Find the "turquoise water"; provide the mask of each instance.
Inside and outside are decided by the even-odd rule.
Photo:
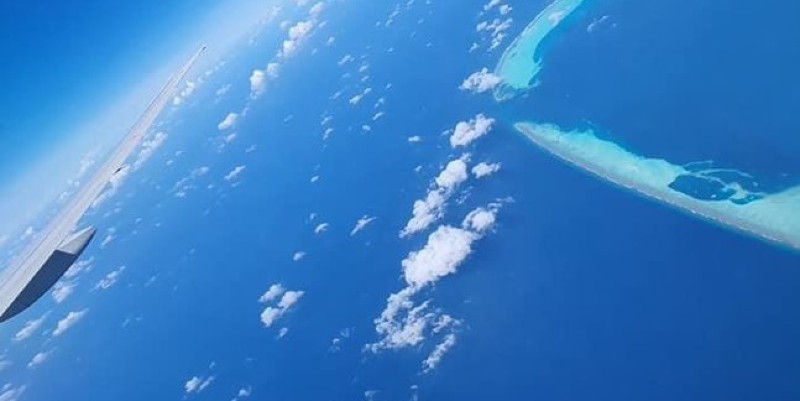
[[[774,192],[761,190],[747,172],[733,168],[721,169],[712,164],[703,169],[701,164],[687,165],[669,160],[671,149],[660,149],[651,154],[639,154],[628,148],[626,143],[615,143],[613,138],[599,138],[591,124],[577,123],[583,127],[578,131],[565,130],[556,125],[545,125],[547,120],[539,123],[517,124],[517,129],[539,146],[574,165],[601,178],[692,214],[743,232],[796,249],[800,249],[800,186],[790,186]],[[544,9],[513,42],[505,51],[494,72],[505,81],[495,92],[495,98],[503,102],[515,93],[534,92],[539,85],[546,56],[542,50],[543,43],[560,34],[559,23],[583,6],[590,7],[590,3],[573,0],[557,0]],[[586,30],[590,33],[610,16],[606,15],[589,23]],[[605,101],[612,104],[615,100],[612,93]],[[691,124],[686,124],[687,131],[694,129]],[[530,117],[518,116],[535,120],[535,112]],[[618,87],[624,86],[626,82],[617,82]],[[590,63],[585,69],[593,69]]]

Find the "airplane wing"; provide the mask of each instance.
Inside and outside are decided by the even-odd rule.
[[[50,289],[80,255],[93,237],[96,230],[90,227],[70,236],[80,220],[107,185],[110,180],[140,143],[163,110],[175,94],[181,82],[205,49],[203,45],[167,82],[142,115],[107,160],[87,183],[50,223],[41,239],[33,245],[5,271],[0,281],[0,322],[7,320],[26,309]]]

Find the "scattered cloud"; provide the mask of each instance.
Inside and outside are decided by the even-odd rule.
[[[37,319],[27,321],[23,327],[15,335],[14,340],[18,342],[22,341],[32,336],[36,332],[40,329],[46,318],[48,314],[46,313]]]
[[[306,252],[302,251],[299,251],[294,253],[292,259],[296,262],[302,260],[307,255]]]
[[[402,262],[406,283],[412,286],[423,286],[437,281],[442,277],[454,273],[472,251],[472,243],[479,238],[477,234],[464,229],[447,226],[441,226],[430,235],[427,243],[422,250],[411,252]]]
[[[505,39],[507,30],[511,28],[513,21],[511,17],[505,19],[497,18],[493,19],[491,22],[487,21],[482,21],[476,25],[476,31],[481,32],[488,33],[490,42],[489,51],[493,50],[499,47]]]
[[[411,143],[418,143],[422,141],[422,140],[421,136],[417,135],[413,136],[411,136],[408,138],[408,142]]]
[[[479,138],[489,133],[491,130],[495,121],[494,119],[488,118],[482,114],[478,114],[472,120],[458,122],[450,138],[450,143],[453,148],[467,146]]]
[[[120,276],[125,269],[125,266],[122,266],[117,269],[109,273],[96,284],[94,288],[99,289],[105,290],[110,288],[116,284]]]
[[[105,249],[115,238],[114,234],[112,233],[108,233],[103,239],[100,244],[100,249]]]
[[[184,388],[186,394],[194,394],[199,393],[206,389],[214,381],[215,377],[211,376],[206,378],[202,377],[194,376],[185,383]]]
[[[84,309],[79,311],[72,311],[67,314],[67,316],[62,319],[58,322],[56,327],[52,334],[53,337],[57,337],[61,335],[72,327],[76,324],[85,316],[89,309]]]
[[[65,278],[71,278],[75,277],[79,274],[84,271],[90,271],[92,268],[94,260],[94,257],[90,257],[89,259],[84,260],[80,260],[74,264],[68,269],[64,275]]]
[[[494,203],[485,208],[481,207],[477,208],[470,212],[465,218],[462,224],[462,227],[482,235],[493,227],[496,221],[496,216],[500,206],[496,203]]]
[[[435,369],[441,361],[443,357],[456,343],[456,337],[454,333],[450,333],[445,336],[443,341],[436,346],[436,347],[431,353],[423,362],[423,372],[427,373]]]
[[[244,165],[240,165],[235,167],[232,171],[225,175],[224,179],[229,182],[232,182],[237,181],[246,168],[246,166]]]
[[[236,125],[239,115],[239,114],[231,112],[219,123],[217,127],[220,131],[224,131],[230,129]]]
[[[28,368],[32,369],[37,367],[44,363],[49,357],[52,351],[47,351],[49,352],[40,352],[34,355],[27,365]]]
[[[173,98],[173,105],[177,106],[181,104],[189,97],[194,93],[197,87],[197,83],[193,81],[186,81],[184,88]]]
[[[271,302],[284,294],[287,290],[279,283],[271,285],[269,289],[259,298],[259,303],[266,303]]]
[[[460,87],[461,90],[473,93],[483,93],[494,89],[502,82],[502,78],[493,73],[489,72],[487,68],[483,68],[483,69],[472,74],[463,81]]]
[[[277,305],[266,307],[261,314],[261,321],[265,327],[270,327],[279,319],[284,315],[304,296],[305,292],[303,291],[284,291]],[[276,293],[274,297],[270,297],[269,301],[264,301],[258,300],[263,303],[272,301],[278,298]],[[279,289],[283,290],[282,285]],[[275,285],[269,288],[271,290]],[[261,299],[265,298],[263,295]]]
[[[56,303],[61,303],[69,297],[73,293],[75,288],[77,284],[75,282],[67,281],[59,281],[54,287],[51,293],[52,297]]]
[[[436,178],[434,187],[429,190],[425,198],[414,202],[412,210],[412,217],[401,232],[400,236],[405,237],[427,229],[433,223],[443,216],[443,212],[446,202],[453,192],[462,182],[466,181],[468,177],[466,160],[469,158],[465,155],[458,159],[449,162]]]
[[[0,392],[0,401],[18,401],[20,396],[23,394],[26,389],[26,386],[21,386],[13,387],[15,386],[5,385]]]
[[[288,38],[283,42],[281,51],[279,52],[279,56],[285,58],[294,54],[299,47],[312,33],[316,23],[313,19],[310,19],[305,21],[301,21],[289,28]]]
[[[318,225],[317,225],[314,230],[315,234],[319,234],[317,235],[324,233],[329,228],[329,224],[327,223],[322,223]]]
[[[363,230],[372,222],[377,218],[375,217],[371,217],[367,215],[365,215],[360,218],[359,218],[354,227],[351,231],[349,236],[353,236],[357,234]]]
[[[278,77],[280,67],[278,63],[272,62],[267,65],[267,67],[262,70],[258,69],[253,70],[250,77],[251,97],[256,98],[261,95],[265,91],[268,81],[272,80]]]
[[[479,179],[490,176],[499,171],[501,167],[501,163],[491,163],[481,162],[474,166],[471,171],[474,176]]]

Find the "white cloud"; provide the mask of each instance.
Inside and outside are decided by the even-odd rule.
[[[273,307],[266,307],[261,314],[261,320],[265,327],[271,327],[276,320],[280,318],[281,314],[281,309]]]
[[[85,316],[89,309],[84,309],[79,311],[72,311],[67,314],[67,316],[60,320],[57,324],[56,329],[52,332],[52,336],[55,337],[59,336],[68,330],[81,320]]]
[[[482,114],[478,114],[475,118],[468,121],[462,121],[457,124],[450,138],[450,143],[453,148],[466,146],[474,141],[490,132],[495,121],[494,119],[488,118]]]
[[[507,4],[504,4],[500,6],[499,9],[500,14],[504,16],[509,14],[513,9],[511,5]]]
[[[418,135],[414,135],[416,136],[411,136],[408,138],[408,142],[411,143],[416,143],[421,142],[422,138]]]
[[[181,104],[189,97],[194,93],[197,87],[197,83],[191,81],[187,81],[184,88],[180,92],[180,93],[173,98],[173,105],[177,106]]]
[[[348,63],[353,61],[354,59],[353,55],[347,54],[343,56],[337,63],[339,66],[343,66]]]
[[[0,401],[17,401],[22,394],[26,390],[26,386],[22,386],[14,387],[7,384],[0,392]]]
[[[465,218],[462,224],[463,229],[467,229],[479,234],[483,234],[494,226],[496,219],[496,215],[499,209],[499,204],[492,204],[487,208],[479,207],[470,212]]]
[[[507,18],[503,20],[499,18],[495,18],[492,22],[483,21],[476,25],[476,30],[479,32],[488,32],[491,43],[489,50],[493,50],[501,45],[506,36],[506,31],[512,26],[513,20],[512,18]]]
[[[476,93],[483,93],[492,90],[502,82],[503,79],[493,73],[489,72],[487,68],[483,68],[483,69],[470,75],[469,77],[464,80],[460,87],[461,90]]]
[[[329,224],[327,223],[320,223],[314,230],[315,234],[321,234],[325,232],[329,228]]]
[[[461,183],[467,180],[468,176],[467,169],[467,165],[463,157],[449,162],[446,166],[440,173],[435,180],[436,184],[441,188],[451,192],[454,189]]]
[[[227,181],[232,182],[238,179],[245,169],[247,167],[244,165],[239,165],[241,166],[237,166],[231,171],[225,175],[224,179]]]
[[[222,131],[227,130],[233,127],[236,123],[238,119],[239,115],[236,113],[231,112],[217,125],[218,129]]]
[[[405,237],[426,229],[433,223],[442,217],[446,202],[456,188],[468,178],[467,167],[466,160],[469,158],[465,155],[458,159],[449,162],[436,178],[435,181],[436,186],[429,190],[425,198],[415,201],[412,208],[412,217],[401,232],[400,236]]]
[[[265,327],[270,327],[298,302],[305,293],[304,291],[285,291],[277,305],[266,307],[262,312],[260,318]]]
[[[94,257],[89,257],[91,258],[85,260],[81,260],[71,266],[64,275],[65,278],[73,278],[79,274],[83,271],[90,271],[92,267],[92,264],[94,260]]]
[[[429,305],[429,301],[415,307],[411,298],[418,290],[418,288],[409,286],[398,292],[390,295],[387,301],[387,307],[375,321],[377,333],[382,337],[379,342],[367,346],[372,352],[377,352],[383,349],[399,349],[417,345],[425,339],[425,330],[433,319],[433,314],[426,311]]]
[[[0,355],[0,372],[1,372],[13,365],[13,363],[7,359],[6,360],[4,355]],[[4,388],[0,389],[0,394],[2,394],[2,392],[6,390],[6,387],[2,387]],[[0,401],[2,401],[2,398],[0,398]],[[8,384],[5,386],[9,386]]]
[[[261,95],[265,91],[268,81],[277,78],[280,68],[279,64],[274,62],[268,64],[266,68],[262,70],[258,69],[253,70],[249,80],[251,89],[251,97],[256,98]]]
[[[350,235],[353,236],[365,229],[370,223],[376,219],[376,217],[371,217],[367,215],[364,215],[357,221],[353,229],[351,230]]]
[[[252,388],[248,386],[248,387],[240,389],[237,394],[237,397],[241,398],[245,398],[250,396],[252,393]]]
[[[271,302],[279,297],[284,294],[287,290],[279,283],[271,285],[269,289],[259,298],[259,303],[266,303]]]
[[[313,31],[316,25],[315,20],[308,20],[304,21],[301,21],[289,28],[288,39],[283,42],[282,49],[279,53],[279,56],[284,57],[288,57],[292,55]]]
[[[110,288],[116,284],[120,276],[125,269],[125,266],[122,266],[117,269],[109,273],[96,284],[94,288],[99,289],[105,290]]]
[[[483,9],[484,11],[488,11],[497,6],[501,4],[502,0],[491,0],[486,4],[484,5]]]
[[[317,19],[320,15],[325,9],[325,3],[321,1],[312,6],[309,10],[309,15],[313,18]]]
[[[40,365],[46,361],[49,357],[50,356],[50,352],[40,352],[36,354],[32,357],[32,358],[27,365],[28,368],[32,369]]]
[[[22,341],[30,337],[37,331],[38,331],[44,322],[48,314],[46,313],[37,319],[27,321],[23,327],[23,328],[18,331],[13,339],[18,342]]]
[[[401,232],[399,236],[405,237],[424,230],[437,220],[443,216],[443,209],[447,198],[445,192],[439,189],[429,191],[425,199],[417,200],[413,203],[412,217]]]
[[[299,251],[294,253],[292,259],[296,262],[301,260],[306,257],[306,252],[302,251]]]
[[[187,381],[184,386],[185,392],[186,394],[199,393],[203,391],[206,388],[214,381],[215,377],[211,376],[206,378],[195,376]]]
[[[411,252],[402,262],[406,282],[412,286],[424,286],[450,274],[454,273],[472,251],[472,243],[480,237],[476,234],[468,230],[447,226],[441,226],[430,235],[427,243],[422,250]]]
[[[304,291],[286,291],[279,302],[278,305],[281,309],[286,310],[290,308],[295,305],[304,294]]]
[[[100,244],[100,248],[103,249],[104,249],[113,241],[115,237],[113,234],[114,233],[108,233],[103,239]]]
[[[313,176],[310,180],[311,183],[315,183],[319,181],[320,177],[319,175],[314,175],[316,176]]]
[[[232,86],[231,84],[225,84],[221,86],[220,86],[215,93],[217,97],[221,97],[228,93]]]
[[[423,371],[426,373],[431,371],[435,369],[441,361],[444,355],[455,345],[456,341],[456,337],[454,333],[450,333],[445,336],[443,341],[436,346],[436,347],[431,353],[423,362]]]
[[[153,137],[149,139],[142,142],[141,147],[136,159],[133,163],[133,168],[138,169],[142,167],[147,160],[154,154],[156,150],[162,146],[167,139],[168,135],[162,132],[157,132]]]
[[[474,176],[479,179],[482,178],[487,177],[499,171],[501,167],[501,163],[491,163],[481,162],[474,166],[471,171]]]
[[[481,238],[493,225],[496,219],[496,214],[501,205],[495,202],[484,208],[477,208],[467,215],[461,228],[443,225],[429,235],[427,242],[421,250],[411,252],[401,263],[406,287],[388,297],[386,307],[379,318],[375,319],[375,328],[380,338],[378,342],[368,345],[366,349],[376,352],[386,349],[399,349],[417,345],[424,340],[427,332],[440,336],[444,330],[461,324],[461,322],[439,311],[429,309],[430,300],[416,306],[413,297],[422,289],[433,284],[443,277],[456,273],[459,267],[472,252],[472,244]],[[455,338],[449,339],[445,337],[444,341],[433,351],[423,364],[426,371],[434,368],[449,349],[453,346]]]
[[[52,297],[56,303],[60,303],[67,299],[74,291],[77,283],[66,281],[59,281],[54,287],[51,293]]]

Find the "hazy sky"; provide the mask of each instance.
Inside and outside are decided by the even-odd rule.
[[[0,236],[21,222],[14,221],[55,197],[69,177],[77,172],[82,158],[95,147],[114,143],[126,130],[172,72],[203,42],[210,46],[208,54],[198,66],[196,73],[216,61],[229,45],[268,15],[273,7],[292,0],[79,0],[67,2],[59,0],[26,1],[22,0],[0,1],[0,58],[3,64],[0,80],[3,89],[0,93]]]

